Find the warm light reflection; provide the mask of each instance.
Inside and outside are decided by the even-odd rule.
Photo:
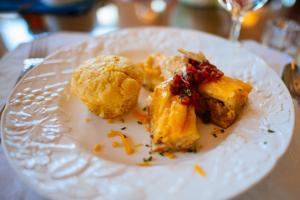
[[[16,13],[0,13],[0,19],[15,19],[19,18],[19,15]]]
[[[6,46],[8,50],[12,50],[22,43],[27,42],[33,39],[33,37],[29,31],[28,30],[28,26],[24,19],[20,18],[18,15],[12,14],[1,14],[0,17],[0,27],[1,35]]]
[[[113,4],[108,4],[100,8],[96,11],[96,16],[97,20],[100,25],[105,25],[107,26],[112,25],[116,25],[118,23],[119,19],[119,15],[117,6]]]
[[[160,13],[164,12],[167,6],[167,4],[165,0],[154,0],[148,1],[150,0],[146,0],[144,1],[136,1],[134,5],[135,12],[138,19],[144,23],[149,24],[154,22],[160,14]]]
[[[242,23],[242,26],[248,28],[246,27],[251,27],[255,26],[258,22],[259,20],[259,16],[258,12],[250,12],[246,14]]]
[[[158,13],[163,12],[166,8],[166,2],[163,0],[153,0],[151,3],[151,9],[156,12]]]
[[[108,33],[114,31],[118,29],[117,27],[102,27],[98,26],[96,27],[92,30],[90,34],[93,36],[97,36]]]
[[[158,17],[158,13],[157,13],[151,8],[151,4],[147,2],[139,2],[134,4],[134,7],[136,15],[140,21],[142,21],[144,23],[151,23]]]
[[[296,0],[281,0],[282,4],[286,7],[290,7],[294,6],[294,5],[296,2]]]

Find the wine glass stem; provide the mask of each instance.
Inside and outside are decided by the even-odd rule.
[[[240,18],[238,17],[232,17],[232,25],[231,27],[229,39],[232,41],[237,41],[239,37],[241,28],[241,16]]]

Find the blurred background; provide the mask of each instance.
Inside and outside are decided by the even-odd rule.
[[[218,35],[222,37],[227,37],[229,33],[231,21],[230,14],[223,9],[218,5],[217,0],[0,0],[0,57],[17,47],[21,43],[30,41],[36,38],[53,32],[62,31],[70,31],[85,32],[95,36],[122,28],[129,27],[144,26],[148,25],[153,26],[169,26],[199,30]],[[243,21],[240,38],[241,40],[250,39],[260,42],[267,26],[267,22],[276,18],[282,18],[292,20],[297,23],[300,23],[300,2],[296,0],[269,0],[265,6],[258,10],[247,13]]]

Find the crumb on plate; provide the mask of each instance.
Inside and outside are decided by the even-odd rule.
[[[113,142],[112,145],[113,148],[116,148],[122,146],[119,142]]]
[[[88,117],[86,119],[85,117],[85,122],[87,122],[87,123],[92,121],[92,119]]]
[[[110,125],[111,124],[115,121],[112,119],[107,119],[107,121]]]
[[[146,162],[150,162],[154,159],[152,158],[154,157],[150,156],[147,158],[143,158],[143,162],[146,163]]]
[[[206,173],[202,167],[198,165],[195,165],[194,167],[194,171],[201,176],[206,176]]]
[[[129,155],[133,154],[135,152],[134,147],[134,146],[131,141],[126,135],[119,131],[111,130],[109,134],[108,132],[108,137],[111,138],[116,137],[120,137],[124,147],[126,154]]]
[[[166,152],[162,154],[164,155],[164,156],[170,159],[175,159],[176,157],[177,156],[173,153],[171,152]]]
[[[102,145],[100,144],[95,144],[94,149],[93,148],[94,153],[99,153],[102,149]]]
[[[149,115],[148,117],[147,113],[144,112],[139,110],[136,108],[133,112],[134,117],[138,120],[137,123],[140,124],[147,124],[149,121]]]
[[[147,167],[151,166],[151,163],[149,162],[141,162],[143,163],[138,163],[137,166],[143,167]]]
[[[145,146],[142,144],[136,144],[135,147],[138,148]]]

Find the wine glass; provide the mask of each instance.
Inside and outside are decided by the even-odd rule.
[[[245,14],[249,11],[252,11],[260,8],[268,1],[266,0],[218,0],[221,6],[231,13],[232,23],[229,38],[232,41],[237,41],[240,35],[241,23],[243,19]]]

